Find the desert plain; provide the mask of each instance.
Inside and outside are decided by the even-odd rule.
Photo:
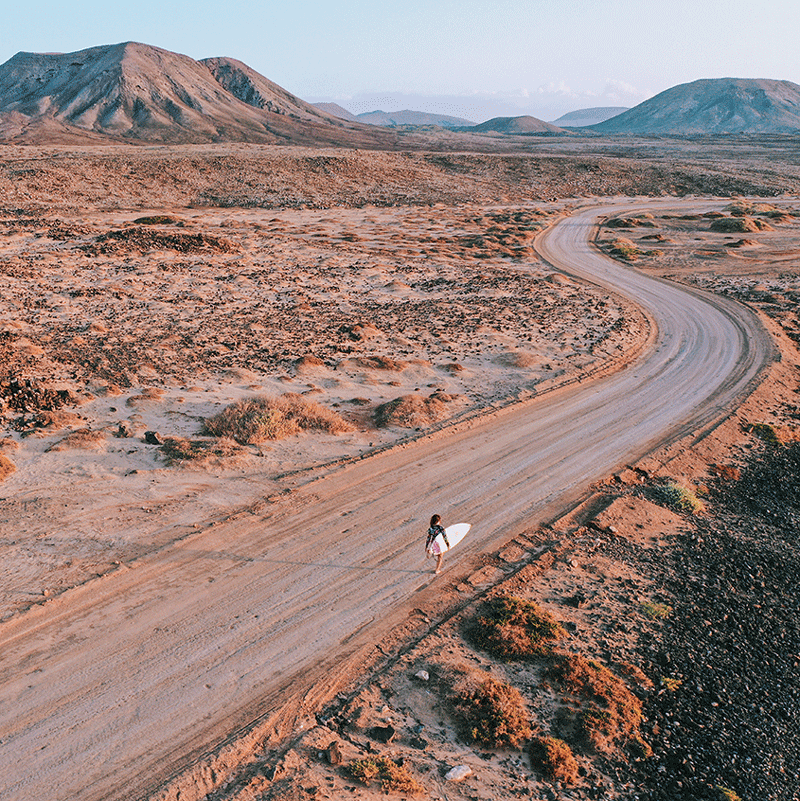
[[[136,597],[135,570],[160,564],[164,583],[181,582],[179,566],[217,560],[211,589],[185,584],[187,610],[199,594],[222,603],[248,583],[225,585],[237,569],[260,571],[254,527],[265,508],[288,527],[295,517],[314,523],[315,483],[332,476],[353,512],[347,470],[390,465],[424,441],[446,452],[457,433],[562,392],[634,370],[655,342],[653,319],[632,298],[550,264],[537,249],[538,238],[559,222],[614,200],[629,210],[602,221],[592,235],[595,250],[631,269],[744,305],[768,334],[772,354],[698,432],[674,425],[605,474],[600,471],[546,508],[506,487],[492,509],[509,508],[473,546],[449,557],[444,575],[434,578],[421,550],[430,498],[446,499],[449,477],[421,465],[418,493],[376,529],[419,529],[415,561],[399,553],[419,579],[411,595],[395,586],[385,618],[349,633],[349,618],[330,622],[345,649],[320,653],[300,699],[277,680],[237,709],[238,676],[210,690],[232,714],[203,729],[203,694],[175,689],[167,717],[197,728],[197,747],[163,754],[160,768],[114,783],[116,763],[83,765],[80,754],[59,759],[88,777],[65,797],[258,799],[428,796],[432,798],[720,798],[726,788],[744,798],[791,798],[797,791],[797,734],[791,734],[800,640],[788,614],[771,647],[760,642],[759,616],[745,613],[769,603],[796,610],[797,497],[788,454],[796,454],[800,275],[800,169],[795,148],[784,138],[713,140],[704,148],[683,140],[507,140],[509,152],[375,152],[244,146],[4,148],[0,176],[2,410],[0,528],[3,549],[0,618],[7,663],[2,675],[15,705],[27,697],[20,676],[47,674],[48,650],[15,651],[25,631],[45,630],[94,597],[136,598],[126,619],[149,620],[149,652],[193,648],[174,621],[146,618],[152,598]],[[585,739],[578,684],[570,698],[552,652],[510,662],[476,644],[468,623],[482,604],[511,594],[534,602],[563,623],[562,653],[598,661],[626,686],[625,702],[640,710],[636,725],[599,743]],[[778,558],[767,535],[762,544],[776,575],[752,566],[748,591],[776,598],[744,597],[734,581],[719,589],[719,619],[679,582],[712,570],[707,552],[685,554],[688,544],[759,530],[759,506],[742,502],[733,485],[767,465],[783,480],[778,498],[762,505],[768,523],[789,534]],[[337,420],[335,428],[249,443],[209,424],[229,405],[261,396],[321,406]],[[470,733],[453,689],[476,681],[477,670],[518,688],[531,723],[495,745]],[[732,616],[747,620],[728,672],[741,700],[781,683],[781,714],[763,703],[744,718],[726,715],[723,690],[704,695],[720,659],[708,657],[709,675],[689,677],[693,647]],[[528,741],[554,733],[572,744],[578,762],[571,778],[548,776]],[[412,778],[371,784],[348,765],[388,757]],[[672,507],[659,490],[669,478],[704,500],[704,512]],[[218,526],[223,531],[217,555],[187,560],[194,536]],[[284,553],[297,570],[333,560],[323,549],[306,555],[294,539]],[[362,540],[338,550],[336,538],[322,542],[353,567],[367,550]],[[706,725],[731,746],[727,755],[700,751]],[[8,797],[27,799],[36,784],[20,767]],[[462,494],[452,502],[452,513],[475,509],[481,499]],[[240,647],[258,660],[258,645],[244,627]],[[79,615],[70,636],[92,649]],[[719,522],[729,507],[739,501],[736,524]],[[213,637],[196,641],[195,655],[214,650]],[[462,764],[470,771],[460,782],[444,778]],[[259,586],[256,604],[281,605]],[[754,671],[753,648],[761,660],[777,670]],[[499,149],[492,140],[479,140],[476,151]],[[18,747],[9,728],[0,748]],[[691,729],[713,703],[711,720]],[[334,585],[346,597],[347,577]]]

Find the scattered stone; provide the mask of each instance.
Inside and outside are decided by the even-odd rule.
[[[459,765],[448,771],[444,777],[446,781],[457,782],[463,781],[465,779],[473,773],[472,769],[466,765]]]
[[[340,747],[338,741],[334,740],[327,747],[324,752],[327,762],[332,765],[338,765],[342,763],[342,757]]]
[[[386,726],[374,726],[368,731],[368,735],[373,739],[379,742],[386,744],[390,743],[395,737],[397,733],[395,728],[390,724]]]
[[[155,445],[160,445],[164,444],[164,441],[158,432],[149,430],[144,433],[144,439],[145,443]]]
[[[419,670],[414,674],[414,678],[420,681],[428,682],[430,678],[428,671],[424,670]]]

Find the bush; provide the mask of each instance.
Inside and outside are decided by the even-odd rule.
[[[702,502],[693,491],[674,481],[670,481],[652,486],[649,492],[653,501],[681,513],[694,514],[703,510],[704,506]]]
[[[653,619],[666,619],[672,612],[672,607],[666,604],[649,601],[645,601],[640,604],[640,606],[645,615]]]
[[[482,671],[457,671],[453,686],[452,704],[456,716],[461,722],[465,735],[474,741],[489,747],[516,747],[523,741],[530,737],[532,732],[528,713],[521,695],[516,689]]]
[[[16,468],[12,460],[3,454],[0,454],[0,481],[2,481],[10,475],[15,472]]]
[[[388,757],[382,756],[378,757],[369,757],[351,762],[347,767],[348,774],[368,786],[376,780],[380,781],[382,789],[386,792],[404,793],[412,795],[418,794],[424,791],[423,787],[404,766],[400,765]]]
[[[562,740],[552,737],[542,737],[533,739],[530,749],[530,754],[532,762],[548,779],[565,783],[573,783],[577,777],[579,766],[570,747]]]
[[[291,436],[306,430],[319,430],[336,434],[352,430],[352,426],[337,414],[317,403],[307,401],[298,394],[287,393],[277,398],[261,396],[241,400],[227,406],[222,412],[204,421],[203,433],[213,436],[230,438],[241,444],[254,444]]]
[[[469,639],[477,646],[500,658],[509,659],[525,659],[550,653],[550,644],[567,634],[560,624],[547,612],[539,608],[535,603],[509,596],[499,596],[485,603],[479,610],[477,615],[467,624],[466,633]]]
[[[170,465],[185,462],[204,463],[238,455],[246,451],[231,439],[223,438],[216,440],[190,440],[178,437],[165,438],[164,442],[160,447]]]
[[[641,252],[631,240],[624,237],[620,237],[612,241],[609,249],[611,254],[632,262],[637,259]]]
[[[631,692],[625,684],[607,668],[592,660],[588,660],[579,655],[564,655],[558,659],[550,674],[577,698],[582,710],[579,721],[582,733],[589,745],[595,750],[602,753],[612,753],[619,744],[638,737],[642,716],[641,702]]]

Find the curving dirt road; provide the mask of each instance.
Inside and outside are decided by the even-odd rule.
[[[449,563],[450,568],[564,508],[594,479],[643,454],[665,440],[712,418],[737,398],[771,356],[771,343],[753,314],[734,303],[640,275],[598,254],[588,243],[598,216],[657,205],[644,200],[591,208],[566,219],[539,238],[538,249],[553,266],[636,300],[658,327],[654,343],[631,367],[606,378],[560,390],[465,426],[336,470],[274,503],[218,524],[7,622],[0,629],[0,797],[9,801],[129,799],[143,797],[227,734],[304,692],[366,642],[374,641],[414,605],[414,594],[435,582],[421,551],[428,515],[437,510],[449,521],[470,520],[474,531]],[[662,207],[687,206],[673,200]]]

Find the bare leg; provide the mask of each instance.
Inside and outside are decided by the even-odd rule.
[[[435,573],[438,574],[441,572],[442,565],[443,561],[443,555],[444,554],[441,553],[437,554],[437,561]]]

